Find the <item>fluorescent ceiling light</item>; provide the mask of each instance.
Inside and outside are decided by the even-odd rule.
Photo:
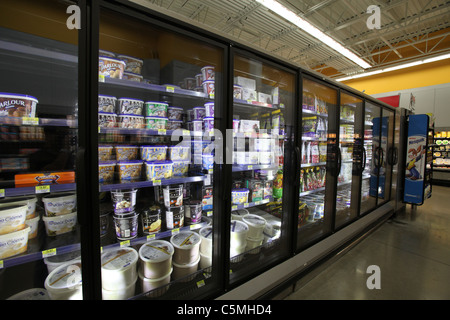
[[[394,66],[367,72],[362,73],[351,76],[335,79],[337,81],[344,81],[358,78],[370,76],[381,73],[393,71],[397,70],[411,67],[427,63],[434,62],[446,59],[450,59],[450,54],[445,54],[443,55],[437,56],[429,58],[423,60],[419,60]]]
[[[300,17],[292,11],[288,9],[275,0],[255,0],[287,20],[317,39],[347,58],[360,66],[365,69],[371,67],[371,65],[330,37],[308,22]]]

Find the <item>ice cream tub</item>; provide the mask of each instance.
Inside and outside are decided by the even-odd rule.
[[[120,161],[117,163],[119,178],[121,180],[136,180],[140,178],[141,176],[142,167],[143,161],[139,160],[132,160],[130,161]]]
[[[138,273],[139,275],[140,283],[142,290],[143,293],[148,292],[153,290],[156,291],[148,293],[146,296],[154,298],[155,297],[161,296],[163,294],[168,290],[169,286],[164,285],[170,284],[170,280],[173,269],[171,268],[170,267],[170,272],[167,274],[159,278],[153,279],[144,277],[144,276],[141,270],[140,269]],[[160,289],[160,290],[155,290],[160,287],[161,287],[164,286],[166,287]]]
[[[129,72],[130,72],[141,75],[143,64],[143,60],[138,58],[126,55],[118,55],[117,58],[125,62],[125,67],[124,71]]]
[[[55,194],[47,195],[42,198],[42,202],[44,203],[45,212],[45,216],[49,217],[54,216],[63,215],[75,212],[76,210],[77,202],[76,193],[57,193]]]
[[[102,56],[114,58],[116,58],[116,54],[110,51],[100,49],[99,51],[99,55]]]
[[[146,116],[145,119],[146,128],[149,129],[154,130],[167,129],[167,126],[168,118],[155,116]]]
[[[214,118],[212,117],[206,117],[203,119],[204,123],[204,128],[206,132],[212,131],[214,128]]]
[[[188,174],[190,161],[188,160],[176,160],[178,161],[173,161],[173,176],[185,176]]]
[[[262,238],[247,238],[247,245],[245,249],[250,254],[256,254],[260,252],[260,246],[261,246],[264,239],[264,236],[260,237]],[[259,249],[256,249],[257,248]]]
[[[214,168],[214,155],[210,154],[203,154],[202,157],[202,168],[206,170],[209,170]]]
[[[36,206],[37,200],[36,196],[25,196],[21,197],[13,197],[0,201],[0,211],[2,207],[7,207],[13,205],[25,205],[27,206],[26,219],[28,219],[33,218],[36,214]]]
[[[139,251],[139,255],[141,262],[140,267],[140,271],[145,278],[152,279],[157,279],[165,276],[171,272],[172,258],[174,253],[174,249],[173,245],[169,242],[164,240],[152,240],[142,245]]]
[[[98,111],[101,112],[106,112],[111,113],[115,112],[116,106],[117,98],[113,96],[103,95],[99,95],[98,98]]]
[[[233,220],[232,222],[231,220],[230,233],[230,247],[240,247],[244,245],[245,245],[247,236],[249,229],[248,225],[245,223],[241,221],[237,220]]]
[[[198,258],[194,261],[189,263],[184,264],[180,264],[175,262],[173,262],[173,271],[172,276],[173,280],[175,280],[182,279],[179,281],[183,282],[187,282],[190,281],[195,277],[195,273],[198,269],[198,265],[200,261],[200,254],[198,254]]]
[[[174,130],[182,128],[183,122],[182,120],[168,120],[167,125],[167,130]]]
[[[183,205],[183,185],[178,185],[176,186],[167,186],[163,189],[164,203],[167,208],[172,207],[179,207]]]
[[[240,120],[238,119],[233,119],[233,131],[234,133],[238,133],[239,132],[239,128]]]
[[[195,78],[187,77],[188,78],[184,78],[184,88],[188,90],[194,90],[196,86],[196,80]]]
[[[212,66],[206,66],[202,68],[201,67],[201,72],[203,81],[211,80],[215,80],[215,68]]]
[[[76,229],[77,221],[77,212],[73,212],[67,214],[61,215],[44,217],[42,218],[44,222],[47,236],[55,236],[63,234],[74,231]]]
[[[126,300],[134,296],[136,287],[137,276],[136,275],[136,280],[131,283],[127,287],[116,290],[108,290],[104,288],[102,288],[102,299],[105,300]]]
[[[81,259],[76,261],[67,263],[62,265],[58,267],[49,274],[45,280],[44,286],[47,291],[49,295],[51,300],[83,300],[82,286]]]
[[[67,253],[55,255],[44,259],[44,263],[46,264],[47,270],[49,274],[54,270],[60,266],[65,264],[72,263],[76,262],[76,261],[81,259],[81,252],[79,251],[75,251]]]
[[[162,222],[161,217],[161,208],[157,205],[153,205],[155,206],[152,206],[147,210],[142,211],[140,215],[141,215],[141,219],[143,232],[145,234],[153,234],[158,233],[161,229]]]
[[[243,96],[243,91],[242,86],[238,85],[234,85],[233,88],[233,97],[234,99],[238,99],[241,100]]]
[[[249,189],[245,188],[241,188],[239,189],[233,189],[232,192],[232,204],[243,204],[248,202],[248,199]]]
[[[28,237],[28,239],[35,239],[38,233],[38,229],[39,225],[40,217],[38,214],[37,216],[32,218],[28,219],[25,220],[25,223],[30,229]]]
[[[242,209],[238,210],[232,211],[231,216],[231,220],[235,220],[242,221],[243,216],[244,216],[250,213],[249,212],[247,209]]]
[[[214,102],[208,102],[204,104],[205,110],[205,117],[214,117]]]
[[[204,81],[203,84],[202,83],[204,93],[207,94],[207,97],[213,98],[215,93],[215,84],[213,80],[211,81]]]
[[[118,214],[122,214],[126,213],[133,212],[136,204],[136,195],[137,191],[136,189],[132,189],[130,190],[115,190],[111,191],[111,196],[113,204],[114,212],[114,213]]]
[[[125,62],[118,59],[113,58],[109,57],[101,56],[99,58],[99,75],[107,78],[111,78],[122,79],[125,68]]]
[[[184,226],[184,208],[185,207],[181,206],[180,207],[176,207],[166,208],[166,213],[165,211],[166,219],[166,228],[169,230],[180,228]]]
[[[133,115],[125,114],[126,115],[119,114],[117,118],[117,126],[118,128],[129,129],[140,129],[144,128],[144,116],[137,115]]]
[[[46,290],[42,288],[33,288],[31,289],[25,290],[16,294],[15,294],[7,299],[8,300],[30,300],[28,301],[35,300],[50,300],[47,290]]]
[[[115,228],[116,235],[117,239],[122,240],[128,240],[132,239],[136,237],[138,233],[138,213],[134,212],[123,214],[114,214],[113,217]]]
[[[168,149],[168,155],[170,160],[189,160],[190,152],[190,146],[183,146],[179,145],[177,146],[170,146]]]
[[[230,247],[230,259],[232,263],[236,263],[242,261],[242,260],[244,257],[243,253],[247,250],[246,249],[247,243],[245,242],[246,243],[242,246],[238,247]]]
[[[36,106],[38,101],[35,97],[27,95],[10,93],[0,93],[0,117],[8,116],[11,117],[35,117],[36,113]]]
[[[201,87],[203,80],[203,76],[200,72],[199,74],[196,74],[195,77],[196,83],[196,87]]]
[[[147,180],[155,180],[168,179],[172,177],[173,169],[173,162],[169,160],[165,160],[167,161],[147,161],[145,162],[146,166],[146,174]]]
[[[144,101],[142,100],[130,98],[123,97],[118,99],[118,113],[121,114],[142,115],[143,115],[143,111]]]
[[[193,109],[189,109],[188,111],[187,109],[187,121],[190,121],[195,120],[194,115],[194,111]]]
[[[193,117],[195,117],[191,120],[203,120],[203,117],[204,119],[206,113],[205,108],[204,106],[197,106],[192,109],[193,111]]]
[[[212,256],[210,255],[206,255],[201,252],[200,251],[200,255],[199,268],[202,269],[209,268],[212,264]]]
[[[188,224],[195,224],[201,222],[202,212],[202,206],[201,201],[197,200],[190,200],[184,204],[185,217],[187,225]]]
[[[99,162],[99,182],[104,182],[111,181],[114,179],[114,175],[116,163],[116,161],[111,160],[109,161],[103,161]]]
[[[173,263],[182,264],[189,264],[193,263],[199,259],[199,249],[201,241],[201,237],[198,233],[191,231],[182,231],[177,234],[172,236],[170,239],[171,244],[173,245],[175,250],[173,258]]]
[[[208,226],[200,229],[199,232],[201,239],[200,250],[199,248],[201,254],[208,256],[212,256],[212,247],[213,231],[212,226]]]
[[[151,117],[161,117],[166,118],[167,114],[168,104],[163,102],[158,102],[148,101],[144,103],[145,107],[146,116]]]
[[[118,145],[114,147],[116,155],[116,160],[119,161],[123,161],[136,160],[138,155],[138,146],[132,145]]]
[[[117,116],[115,113],[103,112],[99,112],[98,115],[98,126],[102,128],[114,128],[116,124],[116,120]]]
[[[178,121],[182,120],[183,116],[183,108],[180,107],[170,106],[167,109],[167,116],[169,120],[178,120]]]
[[[4,259],[15,255],[23,253],[27,251],[28,243],[28,237],[30,229],[29,227],[25,227],[24,229],[2,235],[0,235],[0,259]]]
[[[168,147],[167,146],[159,145],[150,145],[146,146],[141,146],[140,151],[141,149],[141,159],[145,161],[159,161],[166,160],[167,149]]]
[[[102,253],[101,258],[101,270],[102,288],[108,290],[118,290],[127,288],[131,284],[135,282],[137,278],[137,266],[139,255],[135,249],[131,247],[123,247],[121,248],[116,248],[108,250]]]
[[[263,239],[263,231],[265,227],[266,223],[266,220],[260,216],[253,214],[249,214],[245,216],[244,216],[242,220],[248,225],[249,229],[247,236],[247,240],[248,238],[257,239]]]
[[[107,145],[100,145],[98,148],[98,160],[101,161],[107,161],[112,159],[112,156],[113,146]]]
[[[143,76],[140,75],[135,73],[129,72],[124,72],[123,74],[123,78],[124,80],[128,80],[138,82],[143,82]]]
[[[198,132],[202,132],[203,130],[203,120],[193,120],[192,123],[192,131]]]

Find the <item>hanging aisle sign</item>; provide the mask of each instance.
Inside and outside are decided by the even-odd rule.
[[[421,205],[424,201],[424,192],[425,182],[424,180],[426,164],[427,135],[428,131],[429,119],[428,115],[424,114],[414,115],[409,116],[408,133],[408,138],[406,152],[405,177],[404,202],[408,203]]]

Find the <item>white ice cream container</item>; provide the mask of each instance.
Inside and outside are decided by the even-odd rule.
[[[187,276],[196,272],[198,268],[198,265],[200,260],[200,256],[198,256],[198,258],[194,261],[190,263],[186,264],[178,264],[174,262],[173,263],[173,269],[172,278],[175,280],[182,278],[181,282],[186,282],[192,280],[195,275],[192,275],[192,277],[187,277]]]
[[[82,283],[81,264],[81,260],[77,260],[77,261],[64,264],[58,267],[49,274],[45,280],[45,288],[50,296],[51,300],[82,300]]]
[[[142,290],[143,293],[151,291],[162,286],[166,285],[171,282],[170,281],[171,273],[172,275],[173,268],[170,268],[170,272],[165,275],[159,278],[153,279],[147,278],[143,276],[142,270],[139,270],[139,277]],[[149,297],[156,297],[161,295],[167,291],[168,290],[168,286],[167,285],[164,289],[158,290],[147,295]]]
[[[21,230],[25,227],[25,223],[27,210],[27,205],[11,205],[0,208],[0,235],[1,235]]]
[[[213,255],[212,254],[212,237],[213,235],[212,230],[212,226],[208,226],[200,229],[199,232],[201,239],[200,249],[200,253],[209,256]]]
[[[266,224],[266,220],[263,218],[257,215],[253,214],[248,214],[242,218],[242,221],[246,223],[248,225],[249,229],[247,236],[247,238],[258,239],[263,239],[263,231]]]
[[[246,241],[247,235],[249,231],[249,228],[247,224],[241,221],[237,220],[233,220],[232,222],[231,220],[230,233],[230,247],[236,248],[244,245]]]
[[[199,249],[201,241],[201,237],[198,233],[191,231],[184,231],[174,235],[170,238],[170,242],[174,247],[175,250],[173,258],[173,262],[179,264],[190,264],[199,259]]]
[[[165,276],[170,273],[172,262],[172,257],[174,253],[174,249],[173,245],[169,242],[164,240],[153,240],[148,242],[141,246],[139,250],[139,256],[141,260],[141,265],[140,270],[145,278],[152,279],[158,279]]]
[[[0,201],[0,211],[2,207],[13,205],[27,205],[27,209],[26,218],[27,219],[33,218],[35,216],[37,199],[36,196],[26,196],[22,197],[13,197]]]
[[[2,235],[0,235],[0,259],[4,259],[27,251],[28,243],[28,236],[30,229],[29,227],[24,228],[24,229],[10,233]]]
[[[102,288],[102,299],[105,300],[125,300],[134,296],[135,294],[135,286],[137,278],[137,276],[136,275],[136,279],[126,287],[122,289],[114,290],[108,290],[104,288]]]
[[[67,214],[48,217],[42,217],[45,225],[47,236],[55,236],[70,232],[76,230],[77,220],[77,212]]]
[[[25,220],[25,224],[30,228],[28,239],[32,239],[36,237],[38,233],[38,229],[39,225],[40,217],[38,214],[36,217],[28,219]]]
[[[132,283],[136,281],[137,273],[136,267],[139,255],[137,251],[130,247],[125,247],[123,248],[118,248],[105,251],[101,256],[101,260],[102,266],[101,270],[102,278],[102,288],[114,291],[114,290],[125,289]]]
[[[62,215],[75,212],[77,203],[76,194],[74,193],[56,193],[58,194],[53,194],[45,196],[41,199],[44,204],[45,210],[45,215],[49,217],[52,216]]]
[[[79,251],[75,251],[73,252],[69,252],[69,253],[52,256],[44,259],[44,263],[46,264],[47,268],[49,274],[58,267],[64,264],[73,263],[81,259],[81,252]]]
[[[260,248],[256,250],[252,250],[262,245],[263,239],[264,241],[264,236],[260,237],[262,238],[256,238],[258,239],[252,238],[247,238],[247,245],[245,249],[247,251],[251,251],[248,253],[252,254],[256,254],[260,252]]]
[[[204,269],[210,267],[212,264],[212,256],[210,255],[204,255],[201,251],[200,254],[200,260],[199,265],[200,269]]]

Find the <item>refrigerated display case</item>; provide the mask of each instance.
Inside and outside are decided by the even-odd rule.
[[[222,270],[218,263],[220,205],[216,205],[221,198],[217,168],[222,164],[222,136],[219,130],[223,117],[224,47],[190,34],[173,29],[105,7],[100,7],[98,71],[98,140],[99,218],[101,222],[101,282],[103,299],[146,299],[191,298],[201,296],[199,290],[218,289],[221,279],[218,274]],[[116,280],[123,272],[129,275]]]
[[[287,168],[292,152],[292,117],[294,102],[296,77],[293,71],[264,59],[236,49],[233,56],[233,92],[232,127],[227,128],[232,132],[232,150],[226,162],[232,164],[231,199],[231,217],[229,249],[230,253],[230,285],[235,283],[266,268],[276,260],[280,261],[289,254],[290,241],[289,188],[287,181],[290,174]]]
[[[298,128],[301,145],[296,147],[301,149],[301,156],[300,163],[295,165],[299,173],[299,194],[297,248],[300,249],[328,235],[332,231],[333,202],[333,178],[337,171],[337,152],[336,148],[337,128],[335,119],[337,114],[338,90],[320,81],[304,77],[302,83],[302,97],[301,112],[298,116],[300,124]]]
[[[2,216],[0,230],[0,299],[27,299],[31,298],[48,299],[82,299],[81,282],[80,234],[77,216],[77,185],[75,181],[76,166],[75,159],[78,143],[77,110],[78,96],[77,86],[78,76],[78,33],[66,27],[66,6],[58,1],[47,0],[38,2],[22,0],[18,1],[3,1],[0,5],[0,63],[2,71],[0,83],[0,211]],[[63,292],[67,284],[65,275],[72,275],[73,287],[70,293]],[[70,260],[76,260],[69,271],[63,263]],[[7,21],[6,16],[22,18]]]

